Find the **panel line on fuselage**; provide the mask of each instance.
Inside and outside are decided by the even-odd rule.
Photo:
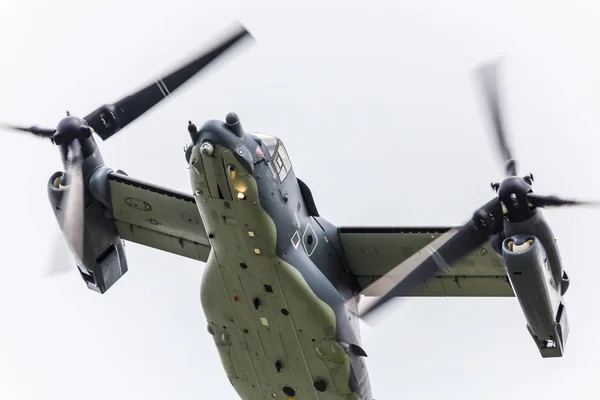
[[[260,378],[255,363],[252,358],[249,352],[246,353],[248,361],[254,375],[254,379],[258,382],[260,382]],[[240,320],[232,303],[228,303],[230,307],[232,313],[234,317],[232,322],[236,325],[238,331],[241,331]],[[221,268],[218,268],[219,274],[224,286],[228,292],[232,290],[231,289],[224,278]],[[216,258],[219,266],[223,265],[219,260],[219,256],[213,248],[215,258]],[[275,384],[275,379],[271,371],[269,371],[269,376],[272,384]],[[228,262],[231,266],[232,259],[228,253],[224,256],[229,259]],[[261,344],[262,350],[265,351],[264,346],[259,336],[259,340]],[[235,369],[235,363],[234,365],[234,371]]]
[[[256,382],[260,382],[259,375],[256,370],[257,368],[250,352],[247,352],[248,359],[256,378]],[[260,334],[257,335],[260,346],[262,354],[268,354],[265,344]],[[272,369],[268,369],[268,375],[272,385],[274,387],[278,386]],[[235,319],[235,323],[239,331],[243,331],[243,328],[240,324],[241,318],[236,315],[234,310]],[[252,322],[252,326],[258,333],[259,331],[255,318],[251,318]],[[228,251],[229,265],[235,265],[230,253]],[[237,278],[241,288],[244,288],[243,283],[240,276],[238,274]],[[259,268],[258,276],[261,281],[265,279]],[[244,297],[246,294],[244,291]]]
[[[211,250],[219,268],[216,269],[224,287],[228,293],[232,289],[225,278],[223,274],[222,266],[224,265],[220,259],[221,255],[217,252],[214,246]],[[260,377],[254,361],[249,353],[245,353],[248,359],[248,363],[252,369],[253,377],[256,382],[260,382]],[[228,302],[229,308],[234,317],[232,321],[240,332],[243,329],[240,325],[240,319],[232,303]],[[207,220],[208,216],[204,214],[203,207],[198,207],[202,219]],[[270,370],[268,374],[272,384],[275,384],[275,379]],[[227,261],[228,265],[232,265],[230,254],[226,253],[224,256],[228,259]],[[261,340],[261,346],[264,353],[264,345]],[[232,362],[235,374],[236,365]]]
[[[309,376],[313,376],[314,371],[312,370],[308,361],[306,357],[306,350],[303,345],[303,342],[298,334],[298,329],[294,321],[293,315],[289,320],[293,328],[294,336],[298,344],[300,345],[301,349],[300,353],[305,366],[306,370],[309,374]],[[280,280],[279,274],[275,273],[278,287],[282,287],[282,283]],[[282,300],[287,310],[289,307],[286,297],[283,294]],[[319,396],[315,388],[312,388],[314,392],[318,399]],[[296,375],[297,379],[301,380],[297,374]]]

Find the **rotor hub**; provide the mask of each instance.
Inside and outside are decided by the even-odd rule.
[[[523,221],[527,219],[531,216],[532,210],[528,200],[527,195],[533,191],[529,181],[521,177],[511,176],[504,179],[498,186],[498,197],[502,203],[506,218],[514,222]]]
[[[55,144],[60,145],[65,145],[70,143],[74,140],[90,137],[91,133],[91,130],[84,119],[74,116],[68,115],[61,120],[58,124],[55,133],[52,138]]]

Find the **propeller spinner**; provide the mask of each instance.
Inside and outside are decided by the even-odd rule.
[[[101,106],[83,118],[68,114],[58,124],[55,129],[41,128],[37,126],[26,127],[7,124],[0,124],[3,128],[29,133],[38,137],[50,140],[61,149],[69,188],[60,206],[66,214],[62,228],[66,240],[78,261],[83,260],[84,202],[84,178],[83,163],[92,133],[96,133],[102,140],[106,140],[141,116],[167,97],[219,57],[244,39],[252,39],[252,35],[240,25],[209,50],[201,53],[169,74],[153,82],[134,93],[124,97],[115,103]]]

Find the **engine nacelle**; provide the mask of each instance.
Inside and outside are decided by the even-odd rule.
[[[563,355],[569,330],[566,312],[562,295],[561,282],[555,282],[552,269],[543,246],[536,236],[530,235],[515,235],[507,238],[502,242],[502,253],[508,277],[525,316],[528,330],[539,348],[542,357],[559,357]]]
[[[109,187],[108,174],[111,170],[106,167],[102,166],[93,171],[86,180],[85,191],[84,234],[84,259],[76,262],[78,269],[88,288],[100,293],[104,293],[128,271],[123,242],[118,233],[117,226],[112,217],[106,202],[110,201],[110,195],[107,191]],[[48,196],[59,225],[62,231],[64,218],[64,211],[60,207],[63,196],[71,189],[62,185],[65,184],[64,173],[59,171],[52,175],[48,183]]]

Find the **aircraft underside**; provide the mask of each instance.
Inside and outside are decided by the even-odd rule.
[[[222,264],[216,250],[209,257],[201,287],[201,302],[208,324],[208,331],[212,335],[226,373],[239,396],[244,400],[281,398],[320,399],[361,399],[349,389],[350,370],[350,360],[334,336],[335,319],[330,308],[318,299],[291,265],[272,257],[250,261],[248,268],[240,273],[235,272],[241,267],[230,262]],[[261,270],[259,275],[247,269]],[[228,259],[229,255],[225,253],[222,258]],[[265,286],[265,281],[273,283]],[[255,308],[255,299],[259,299]]]
[[[351,371],[351,359],[336,339],[336,316],[331,307],[318,298],[296,267],[289,264],[276,254],[276,225],[261,206],[255,181],[251,176],[241,173],[235,179],[244,183],[244,201],[232,195],[230,199],[210,197],[210,186],[214,177],[225,176],[225,165],[232,165],[242,172],[242,167],[229,151],[209,157],[200,157],[199,150],[192,151],[190,171],[197,204],[212,244],[201,286],[201,301],[208,323],[208,331],[212,335],[228,378],[241,398],[245,400],[282,398],[360,400],[359,396],[350,389]],[[370,394],[362,399],[371,399]]]

